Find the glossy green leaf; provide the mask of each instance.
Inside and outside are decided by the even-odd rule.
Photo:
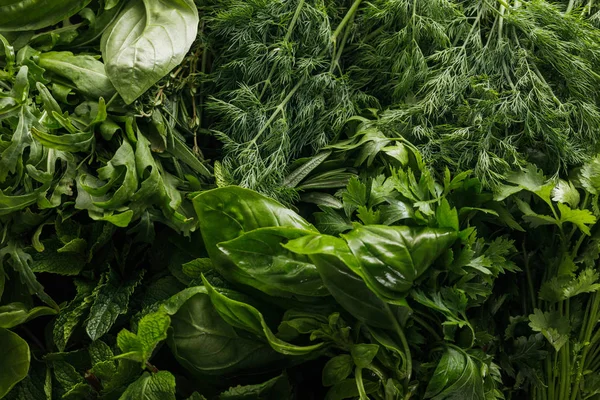
[[[190,0],[166,0],[162,1],[142,0],[133,0],[127,4],[115,22],[103,33],[101,47],[107,73],[119,93],[126,103],[130,104],[181,62],[196,38],[199,19],[196,5]]]
[[[370,288],[381,297],[393,301],[403,299],[415,280],[425,272],[435,260],[449,248],[457,239],[456,231],[445,229],[418,227],[357,226],[354,230],[342,236],[346,239],[349,247],[360,265],[361,274]]]
[[[207,251],[217,270],[226,277],[235,282],[239,281],[237,275],[238,268],[216,245],[236,238],[255,229],[281,226],[311,231],[315,231],[314,227],[297,214],[281,204],[254,191],[234,186],[230,186],[203,192],[192,199],[197,214],[201,232]],[[240,279],[244,279],[244,274]]]
[[[261,228],[250,231],[235,239],[218,244],[218,248],[233,261],[241,271],[235,273],[239,280],[246,273],[248,278],[241,282],[274,296],[289,297],[293,295],[310,296],[325,296],[329,294],[322,281],[316,268],[308,256],[296,254],[284,248],[282,244],[313,232],[293,228],[281,227],[272,228]]]
[[[341,239],[325,235],[313,235],[302,237],[291,241],[283,246],[291,251],[309,256],[316,266],[323,281],[331,294],[342,307],[357,319],[372,326],[387,329],[394,329],[394,316],[389,312],[390,308],[369,289],[361,277],[354,272],[359,270],[358,262],[351,252],[346,243]]]
[[[0,0],[0,31],[24,31],[41,29],[59,22],[66,18],[75,14],[86,6],[92,0]]]
[[[483,380],[480,369],[474,360],[467,354],[461,350],[452,347],[448,347],[442,357],[427,387],[425,398],[437,400],[457,400],[466,398],[476,400],[484,400],[484,393]]]
[[[224,320],[232,326],[249,331],[260,337],[265,337],[273,349],[278,352],[287,355],[304,355],[319,350],[323,345],[323,343],[307,346],[299,346],[283,341],[275,336],[265,321],[261,313],[251,305],[229,298],[212,287],[207,280],[203,276],[203,281],[214,307]]]
[[[30,351],[27,342],[18,335],[4,328],[0,328],[0,346],[2,346],[2,357],[0,357],[0,368],[2,372],[0,375],[0,398],[2,398],[19,382],[25,378],[28,374],[30,362]]]

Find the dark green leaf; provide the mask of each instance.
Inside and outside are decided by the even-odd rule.
[[[16,334],[4,328],[0,328],[0,343],[3,349],[3,354],[0,358],[0,368],[2,372],[0,375],[0,398],[4,397],[15,385],[26,377],[29,371],[30,357],[29,347],[26,341],[21,338]]]
[[[271,228],[261,228],[248,232],[237,238],[227,242],[219,243],[218,248],[232,260],[241,271],[235,273],[239,283],[242,276],[247,273],[247,278],[241,282],[271,295],[287,297],[292,295],[311,296],[325,296],[329,294],[322,281],[316,268],[307,256],[295,254],[281,246],[289,241],[313,233],[308,231],[284,227],[275,227]]]

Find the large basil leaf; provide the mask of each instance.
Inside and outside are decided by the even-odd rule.
[[[248,278],[241,282],[274,296],[289,297],[293,295],[308,296],[325,296],[329,294],[321,279],[317,269],[308,256],[294,253],[284,248],[282,244],[313,232],[293,228],[281,227],[256,229],[228,242],[219,243],[218,248],[236,264],[240,271],[235,273],[240,280],[246,273]]]
[[[314,227],[297,214],[281,204],[254,191],[234,186],[230,186],[204,192],[193,198],[194,207],[199,219],[200,230],[208,253],[216,269],[229,280],[235,282],[243,282],[247,276],[246,272],[238,276],[240,270],[216,245],[234,239],[245,233],[260,228],[283,226],[316,232]]]
[[[171,330],[168,340],[169,346],[180,363],[191,372],[202,375],[220,375],[260,370],[282,362],[284,357],[276,352],[266,343],[253,338],[246,334],[243,330],[239,332],[227,323],[214,308],[205,287],[199,286],[182,291],[167,301],[163,308],[171,315]]]
[[[119,93],[127,104],[131,103],[180,63],[196,38],[199,20],[196,6],[192,0],[135,0],[129,2],[115,22],[102,35],[101,48],[108,75]]]
[[[388,305],[376,296],[367,286],[361,277],[354,273],[350,267],[356,270],[357,261],[351,253],[346,243],[341,239],[326,235],[312,235],[295,239],[284,245],[287,249],[298,254],[308,255],[315,264],[328,290],[338,303],[348,312],[360,321],[373,326],[386,329],[393,329],[396,323]]]
[[[369,287],[382,298],[394,301],[404,299],[407,291],[411,289],[413,282],[428,269],[433,262],[455,242],[457,235],[454,230],[423,227],[393,226],[358,226],[352,231],[342,236],[347,240],[350,249],[360,264],[361,274]]]
[[[227,323],[234,327],[246,330],[260,337],[265,337],[273,349],[278,352],[287,355],[296,355],[296,356],[308,354],[318,350],[323,346],[323,343],[309,346],[298,346],[284,341],[275,336],[265,321],[262,315],[257,309],[250,305],[230,298],[219,292],[209,284],[209,282],[203,277],[203,281],[209,296],[216,310]]]
[[[57,23],[75,14],[92,1],[89,0],[0,0],[0,31],[20,31],[37,30]]]
[[[4,328],[0,328],[0,346],[2,346],[2,355],[0,358],[0,398],[3,398],[12,388],[16,384],[25,378],[28,373],[30,361],[30,354],[29,347],[26,341],[16,334]]]

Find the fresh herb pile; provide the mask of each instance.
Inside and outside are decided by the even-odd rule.
[[[589,0],[353,0],[0,0],[0,347],[0,398],[12,400],[64,399],[313,400],[503,399],[568,400],[600,399],[600,227],[600,6]]]

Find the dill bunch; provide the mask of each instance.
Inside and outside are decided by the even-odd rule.
[[[249,0],[225,0],[210,6],[206,13],[209,45],[215,54],[211,77],[213,93],[206,105],[216,122],[212,127],[223,144],[224,157],[222,163],[223,176],[230,182],[257,190],[285,201],[291,201],[296,195],[295,191],[282,186],[289,164],[303,154],[311,154],[329,143],[340,131],[347,120],[365,106],[375,104],[374,100],[357,91],[349,76],[342,71],[339,61],[357,8],[330,1],[316,0]]]
[[[385,70],[373,75],[383,76],[386,71],[397,80],[389,85],[394,89],[391,107],[381,114],[380,129],[397,132],[418,144],[427,160],[459,170],[473,169],[485,185],[494,186],[503,179],[505,172],[515,164],[536,163],[549,174],[560,174],[571,166],[581,164],[597,151],[597,144],[600,137],[600,110],[598,106],[600,32],[591,22],[585,9],[576,8],[576,1],[565,4],[539,0],[506,2],[502,1],[456,1],[438,0],[426,2],[402,0],[389,0],[374,3],[374,7],[384,21],[388,11],[399,10],[397,14],[406,27],[396,31],[405,41],[405,50],[419,55],[415,61],[389,65],[380,64]],[[429,25],[425,30],[433,40],[413,40],[408,26],[420,26]],[[374,55],[384,52],[389,39],[378,42],[379,37],[366,45]],[[375,59],[365,56],[361,65],[376,65]],[[394,19],[386,25],[387,36],[393,35]]]

